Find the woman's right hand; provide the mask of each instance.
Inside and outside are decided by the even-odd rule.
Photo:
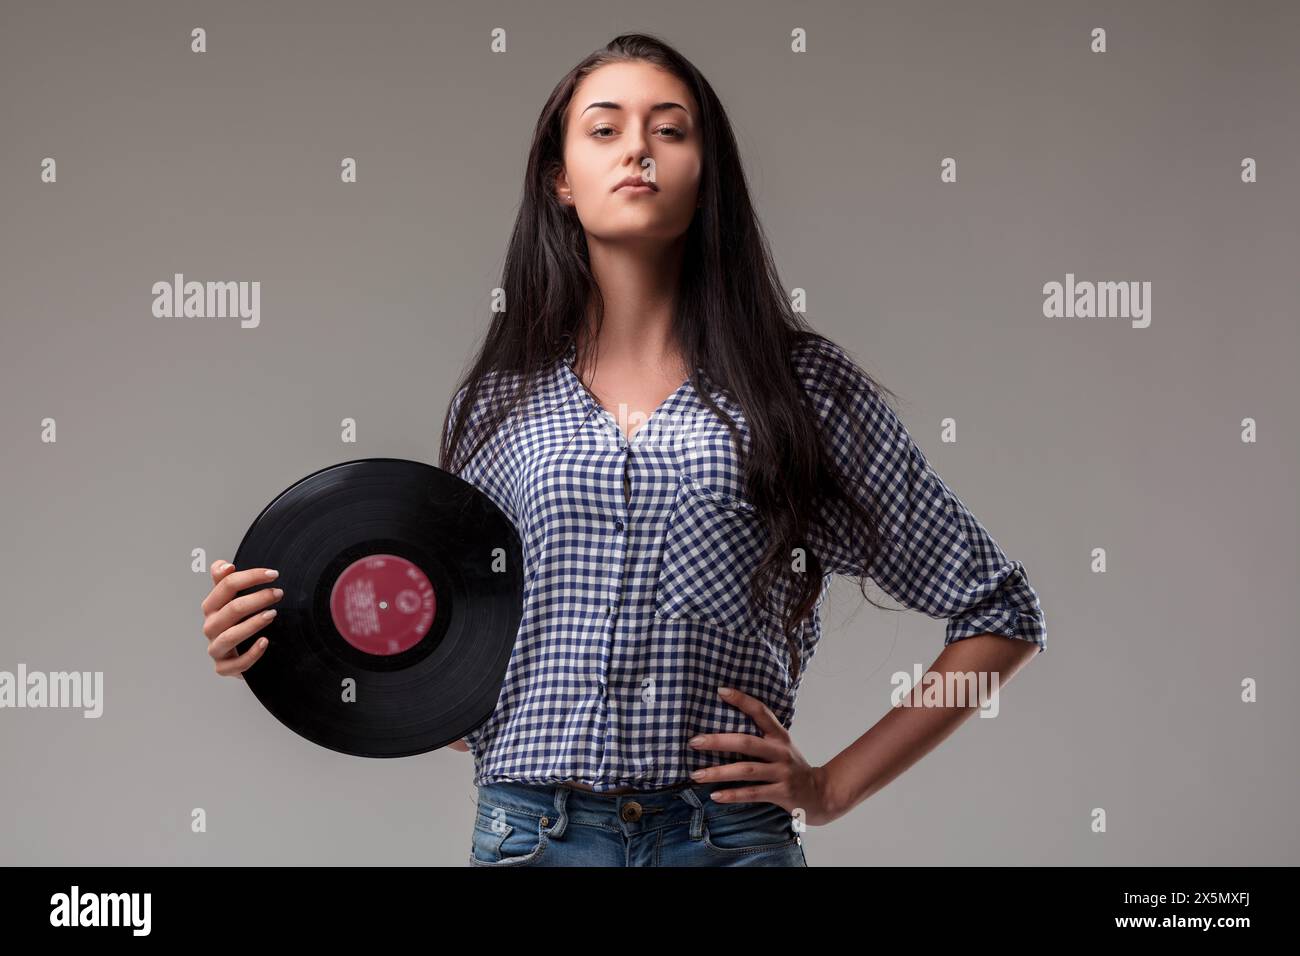
[[[231,562],[219,560],[212,564],[210,571],[214,586],[201,605],[204,616],[203,633],[209,640],[208,653],[215,663],[215,670],[218,675],[236,677],[243,680],[243,672],[259,659],[266,649],[268,639],[264,636],[242,655],[237,655],[237,645],[271,623],[276,613],[274,609],[266,610],[283,596],[283,590],[276,588],[266,588],[237,598],[236,593],[277,578],[278,572],[262,568],[236,572]]]

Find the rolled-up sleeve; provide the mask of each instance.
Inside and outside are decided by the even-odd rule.
[[[864,571],[889,596],[907,608],[947,621],[945,645],[974,635],[991,633],[1034,642],[1040,651],[1046,649],[1046,623],[1038,598],[1021,563],[1008,558],[998,543],[939,476],[882,395],[844,354],[837,351],[829,358],[837,374],[819,378],[821,395],[815,397],[822,416],[822,426],[834,463],[860,503],[876,510],[885,539]],[[854,533],[842,514],[818,549],[828,572],[861,575],[866,558],[860,532]]]

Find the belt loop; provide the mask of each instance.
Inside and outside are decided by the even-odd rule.
[[[567,816],[566,807],[567,797],[570,792],[569,788],[562,785],[555,786],[554,803],[557,820],[553,827],[547,832],[550,837],[558,837],[562,836],[567,825]]]
[[[702,836],[702,826],[703,810],[698,796],[692,787],[688,786],[681,790],[679,796],[694,808],[691,819],[689,834],[691,840],[699,840]]]

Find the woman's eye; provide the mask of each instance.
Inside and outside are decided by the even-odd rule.
[[[685,132],[680,128],[673,126],[662,126],[655,131],[666,133],[673,139],[681,139],[685,137]],[[592,129],[588,135],[594,138],[611,138],[600,134],[615,132],[615,128],[611,126],[599,126]]]

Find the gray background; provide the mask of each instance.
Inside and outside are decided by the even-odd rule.
[[[307,473],[345,459],[386,456],[432,461],[454,377],[477,344],[519,197],[525,151],[545,95],[570,65],[620,31],[648,30],[679,46],[710,78],[731,115],[786,287],[808,289],[810,321],[902,395],[901,415],[938,470],[1030,576],[1048,616],[1048,649],[1004,691],[999,719],[972,719],[933,754],[847,816],[805,837],[810,864],[1297,864],[1297,540],[1297,185],[1300,10],[1295,3],[688,3],[6,3],[0,35],[0,273],[3,320],[0,669],[104,671],[105,716],[92,721],[71,710],[0,710],[5,863],[465,863],[473,815],[470,755],[449,751],[390,761],[346,757],[306,743],[267,714],[242,682],[213,676],[198,609],[211,581],[189,569],[192,548],[229,559],[251,520],[275,494]],[[800,694],[793,735],[809,761],[824,763],[887,712],[890,676],[941,651],[943,621],[872,609],[841,579],[825,611],[826,634]],[[1043,318],[1043,282],[1081,279],[1151,281],[1153,324]],[[177,271],[192,279],[262,282],[262,321],[153,318],[151,285]],[[359,183],[339,183],[341,157],[359,159]],[[1109,53],[1088,52],[1092,27],[1108,28]],[[1260,182],[1240,183],[1243,156],[1259,160]],[[194,25],[208,29],[208,53],[188,52]],[[958,183],[938,182],[940,160],[958,159]],[[940,442],[939,420],[958,418],[958,443]],[[1244,677],[1259,679],[1259,703],[1239,702]],[[341,418],[358,419],[358,444],[340,442]],[[58,444],[39,442],[43,417],[58,419]],[[508,31],[509,52],[489,53],[491,28]],[[39,182],[44,156],[58,160],[58,184]],[[794,27],[808,30],[809,53],[788,51]],[[1259,421],[1258,444],[1238,440],[1245,416]],[[208,833],[190,833],[191,808],[207,810]],[[1108,550],[1108,573],[1089,571],[1094,547]],[[1107,810],[1108,833],[1090,832],[1092,808]]]

